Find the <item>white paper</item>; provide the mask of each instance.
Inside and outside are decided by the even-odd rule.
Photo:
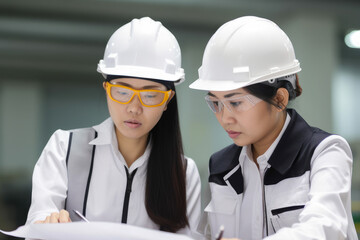
[[[4,234],[17,237],[24,238],[47,240],[193,240],[189,237],[184,235],[171,233],[138,227],[120,223],[98,222],[92,222],[88,223],[84,222],[75,222],[71,223],[47,224],[33,224],[22,226],[13,231],[0,231]]]

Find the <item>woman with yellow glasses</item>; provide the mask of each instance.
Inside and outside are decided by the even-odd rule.
[[[177,232],[190,235],[192,231],[191,227],[196,226],[200,215],[200,180],[197,168],[193,160],[184,156],[181,139],[175,85],[184,80],[184,72],[181,66],[181,54],[177,39],[160,23],[148,18],[134,20],[118,29],[110,38],[105,51],[104,58],[98,65],[98,70],[106,79],[103,84],[106,94],[110,117],[99,125],[90,128],[68,131],[58,130],[51,137],[35,167],[33,178],[32,202],[26,223],[59,223],[82,220],[73,210],[77,210],[91,221],[103,221],[118,222],[171,232]]]

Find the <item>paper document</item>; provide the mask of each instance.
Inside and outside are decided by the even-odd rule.
[[[189,237],[184,235],[171,233],[124,224],[119,223],[101,222],[74,222],[70,223],[48,224],[33,224],[22,226],[13,231],[0,231],[4,234],[16,237],[25,238],[47,240],[125,240],[193,240]]]

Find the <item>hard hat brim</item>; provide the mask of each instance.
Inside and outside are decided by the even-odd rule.
[[[189,88],[198,90],[213,91],[229,91],[234,90],[255,84],[268,81],[268,80],[277,78],[288,75],[297,73],[301,71],[299,64],[294,67],[275,73],[259,77],[258,78],[246,81],[223,80],[212,80],[202,79],[200,78],[195,81],[191,84],[190,83]]]
[[[102,66],[99,63],[97,70],[98,72],[103,74],[104,76],[109,75],[127,76],[132,77],[144,78],[160,80],[169,81],[179,83],[184,81],[185,77],[185,75],[183,69],[174,74],[169,74],[159,70],[145,67],[129,66],[113,68],[106,68]]]
[[[198,90],[213,91],[228,91],[238,89],[243,87],[247,85],[248,84],[244,82],[226,81],[215,81],[211,80],[197,79],[196,81],[189,85],[189,88]]]

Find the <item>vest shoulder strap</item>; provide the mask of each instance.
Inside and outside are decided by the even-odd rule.
[[[92,128],[82,128],[69,131],[70,133],[66,161],[68,177],[68,186],[67,197],[65,201],[65,208],[69,213],[72,221],[77,221],[81,220],[74,212],[73,210],[77,210],[85,216],[86,214],[86,206],[88,193],[92,172],[95,150],[96,145],[91,145],[88,143],[97,137],[97,132]]]

